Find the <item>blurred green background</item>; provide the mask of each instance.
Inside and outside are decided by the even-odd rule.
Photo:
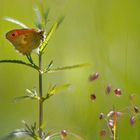
[[[86,140],[98,140],[102,139],[99,134],[100,130],[107,127],[103,121],[99,120],[99,116],[100,112],[108,113],[115,106],[116,110],[121,110],[130,105],[129,96],[131,94],[136,94],[136,105],[140,105],[139,92],[140,94],[140,73],[139,75],[140,67],[140,0],[119,0],[115,1],[107,0],[46,0],[43,1],[43,7],[50,8],[49,21],[46,28],[49,29],[56,19],[61,16],[65,16],[65,20],[55,34],[49,43],[47,51],[43,58],[44,62],[44,66],[52,60],[54,60],[54,67],[84,63],[90,63],[91,66],[86,68],[70,70],[44,76],[44,94],[47,90],[47,87],[51,84],[56,84],[71,83],[72,85],[70,89],[54,96],[44,105],[44,122],[46,123],[47,129],[57,131],[64,129],[66,129],[79,135]],[[14,129],[23,127],[21,120],[24,120],[30,124],[38,120],[38,107],[36,101],[22,101],[17,103],[13,103],[14,96],[15,97],[24,95],[26,89],[38,88],[38,73],[32,69],[20,65],[8,64],[0,64],[0,137],[2,137]],[[20,28],[20,27],[14,24],[4,21],[3,17],[7,16],[18,19],[30,27],[35,29],[35,14],[33,9],[36,5],[40,6],[40,0],[0,0],[0,59],[19,59],[26,60],[26,58],[15,51],[13,47],[5,38],[5,33],[11,29]],[[130,140],[136,140],[140,139],[140,124],[139,119],[133,127],[129,124],[130,114],[128,111],[119,121],[117,128],[117,135],[119,140],[125,139]],[[108,83],[113,84],[113,88],[120,88],[123,95],[119,98],[114,96],[114,94],[107,96],[105,93],[105,88]],[[98,81],[90,82],[88,80],[89,75],[94,72],[100,72],[100,77]],[[90,101],[90,96],[94,91],[98,97],[95,102]],[[34,54],[33,57],[37,63],[37,56]],[[110,139],[109,135],[104,138],[108,140]]]

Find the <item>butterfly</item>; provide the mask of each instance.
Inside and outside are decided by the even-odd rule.
[[[44,32],[42,31],[38,31],[34,29],[26,29],[22,28],[24,29],[15,29],[10,31],[6,33],[6,39],[8,39],[12,44],[15,48],[17,50],[24,55],[26,54],[30,54],[32,51],[33,50],[38,48],[43,40],[44,37],[43,36]]]

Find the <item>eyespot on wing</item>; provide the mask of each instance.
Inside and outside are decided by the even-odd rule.
[[[6,33],[6,39],[8,39],[10,41],[14,40],[17,36],[19,34],[14,30],[12,30]]]

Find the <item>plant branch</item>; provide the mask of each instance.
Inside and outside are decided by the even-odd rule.
[[[12,63],[21,64],[35,69],[38,71],[40,71],[40,68],[38,66],[31,64],[25,62],[21,60],[0,60],[0,63]]]

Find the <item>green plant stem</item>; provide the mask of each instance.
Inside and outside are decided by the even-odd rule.
[[[42,75],[41,71],[42,69],[42,56],[40,53],[39,58],[39,66],[40,70],[39,75],[39,98],[40,96],[39,105],[39,137],[42,138],[42,128],[41,128],[43,121],[43,102],[42,97],[43,99],[42,85]]]

